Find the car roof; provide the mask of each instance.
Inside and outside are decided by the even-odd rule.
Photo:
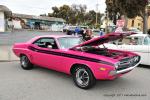
[[[78,36],[66,35],[40,35],[42,36],[37,36],[28,41],[27,43],[32,43],[36,40],[40,38],[47,38],[45,37],[53,38],[57,38],[70,37],[76,37]]]
[[[41,38],[42,37],[50,37],[54,38],[67,37],[75,37],[77,36],[67,35],[40,35],[42,36],[37,36]]]
[[[129,36],[130,37],[145,37],[149,35],[147,34],[136,34]]]

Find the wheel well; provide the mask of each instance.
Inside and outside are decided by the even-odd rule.
[[[89,67],[87,65],[83,64],[73,64],[71,67],[70,71],[71,75],[72,75],[75,69],[80,66],[88,68],[92,73],[93,75],[93,73]]]
[[[32,63],[31,57],[28,55],[21,53],[19,56],[19,57],[26,56],[31,63]]]
[[[27,56],[25,54],[20,54],[20,56],[18,57]]]

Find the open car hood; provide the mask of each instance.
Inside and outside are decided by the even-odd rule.
[[[97,46],[105,43],[109,43],[108,42],[116,40],[121,39],[127,36],[132,35],[137,33],[131,32],[111,32],[113,33],[109,33],[103,36],[95,38],[92,39],[82,43],[78,45],[71,48],[69,49],[77,48],[75,47],[89,46]]]

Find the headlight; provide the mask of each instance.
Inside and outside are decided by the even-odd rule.
[[[134,62],[138,62],[139,60],[139,56],[135,56],[134,58]]]
[[[115,68],[119,68],[118,67],[120,63],[121,62],[118,62],[114,64]]]

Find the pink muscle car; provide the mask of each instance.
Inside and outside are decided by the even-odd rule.
[[[68,36],[58,36],[52,35],[40,36],[36,37],[25,43],[16,43],[13,47],[13,51],[20,59],[21,65],[23,69],[28,70],[33,68],[33,65],[37,65],[42,66],[46,68],[72,75],[75,83],[78,87],[83,89],[87,89],[93,86],[96,82],[96,80],[112,80],[124,74],[129,72],[135,68],[139,63],[140,62],[140,58],[141,57],[136,54],[130,52],[124,51],[114,50],[105,48],[104,43],[119,39],[131,34],[132,33],[111,33],[104,36],[92,39],[88,41],[85,42],[84,43],[80,37]]]

